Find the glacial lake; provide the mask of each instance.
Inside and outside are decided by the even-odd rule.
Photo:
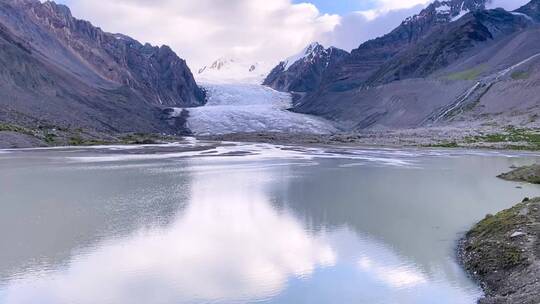
[[[277,303],[295,304],[332,303],[416,303],[474,303],[483,294],[458,265],[455,253],[456,242],[468,228],[486,215],[509,207],[527,197],[540,196],[540,187],[498,180],[495,176],[513,166],[531,164],[540,159],[533,154],[512,152],[449,150],[316,147],[289,147],[264,144],[232,144],[218,145],[191,140],[184,143],[156,146],[66,148],[0,151],[0,304],[62,304]]]

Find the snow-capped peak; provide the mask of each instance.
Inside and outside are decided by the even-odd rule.
[[[485,8],[489,0],[435,0],[425,9],[417,15],[407,18],[403,23],[407,25],[409,23],[427,18],[434,18],[438,22],[451,22],[457,20],[469,12]]]
[[[286,71],[293,65],[297,62],[303,60],[313,60],[316,56],[320,56],[325,54],[328,50],[321,44],[317,42],[313,42],[306,47],[299,53],[284,60],[282,64],[284,65],[284,70]]]
[[[246,60],[238,58],[226,57],[221,57],[210,64],[199,68],[196,77],[198,81],[206,83],[261,83],[264,78],[270,69],[270,66],[263,62],[249,62]]]

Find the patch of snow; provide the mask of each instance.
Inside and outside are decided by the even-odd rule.
[[[435,11],[436,9],[437,14],[450,14],[451,12],[451,7],[447,4],[442,4],[441,6],[437,7],[436,7]]]
[[[270,88],[261,85],[247,84],[206,84],[205,88],[209,97],[208,102],[204,107],[186,109],[190,112],[187,121],[187,126],[195,135],[203,135],[237,133],[277,132],[282,133],[298,133],[327,134],[337,132],[336,128],[327,120],[309,115],[294,113],[287,110],[292,106],[292,98],[290,94],[276,91]],[[182,109],[177,109],[174,113],[180,113]]]
[[[261,84],[270,71],[272,66],[264,62],[249,62],[243,59],[235,58],[219,58],[211,64],[198,69],[198,72],[195,76],[196,80],[201,83],[219,84],[234,83],[240,83]]]
[[[113,34],[114,38],[118,40],[129,40],[126,38],[128,37],[122,34]]]
[[[516,232],[515,232],[509,237],[514,238],[520,237],[526,235],[524,232],[518,231]]]
[[[464,16],[470,12],[466,9],[463,9],[462,7],[462,9],[458,15],[454,16],[451,20],[452,22],[456,21],[460,19]]]
[[[515,12],[511,12],[512,14],[517,16],[521,16],[525,18],[530,21],[533,21],[533,18],[528,15],[524,14],[525,13]]]

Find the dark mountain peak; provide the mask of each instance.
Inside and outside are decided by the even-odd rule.
[[[16,5],[30,11],[37,17],[50,23],[51,26],[59,27],[68,27],[73,23],[80,20],[75,20],[72,14],[70,9],[65,5],[57,3],[53,1],[47,1],[43,2],[31,0],[18,0],[14,3]]]
[[[36,0],[0,0],[0,61],[3,67],[3,75],[0,80],[0,117],[12,117],[17,122],[14,112],[34,121],[46,120],[49,124],[65,126],[74,125],[99,129],[133,131],[154,131],[169,130],[170,126],[160,118],[161,109],[167,107],[187,107],[204,105],[205,93],[196,83],[186,63],[168,46],[154,46],[148,43],[142,43],[125,35],[108,33],[86,21],[75,18],[67,6],[50,1],[43,2]],[[4,110],[15,107],[15,112]]]
[[[406,25],[417,22],[440,23],[448,23],[466,13],[484,9],[486,4],[487,0],[436,0],[418,14],[408,18],[402,22]]]
[[[58,17],[62,17],[63,19],[68,20],[72,18],[73,17],[71,11],[68,6],[60,4],[55,3],[57,2],[51,1],[46,1],[42,3],[41,7],[50,9],[51,12],[55,13]],[[39,7],[39,4],[35,6]]]
[[[532,0],[532,1],[516,10],[515,12],[523,14],[530,17],[531,18],[538,22],[540,22],[540,0]]]
[[[370,49],[373,45],[384,44],[405,44],[417,41],[439,26],[447,24],[458,19],[467,13],[484,9],[488,0],[436,0],[429,5],[418,14],[407,18],[398,27],[388,34],[382,37],[366,42],[365,46]]]
[[[323,82],[330,90],[343,91],[362,86],[377,70],[395,55],[414,44],[470,12],[478,11],[484,9],[486,4],[490,0],[436,0],[429,5],[419,13],[404,20],[401,24],[388,34],[365,42],[351,52],[351,56],[345,59],[342,64],[329,71],[325,76],[326,80]]]
[[[338,48],[334,47],[325,48],[323,45],[317,42],[315,42],[310,44],[297,54],[288,58],[284,61],[280,63],[284,70],[294,69],[294,68],[304,64],[309,64],[314,62],[318,60],[330,64],[333,58],[337,56],[340,57],[345,54],[347,54],[347,52]]]
[[[296,55],[292,56],[281,62],[272,70],[265,80],[263,84],[271,87],[277,90],[283,91],[306,92],[315,90],[319,85],[326,70],[344,59],[350,53],[335,47],[325,48],[322,44],[315,42],[309,45]]]
[[[184,61],[168,46],[154,46],[148,43],[143,44],[132,38],[121,34],[113,34],[105,32],[100,28],[94,26],[88,21],[75,18],[67,6],[50,1],[42,2],[35,0],[0,0],[7,5],[0,7],[0,21],[15,30],[24,40],[31,41],[34,47],[47,59],[56,63],[86,82],[101,86],[109,87],[126,86],[139,92],[150,103],[173,106],[196,106],[204,103],[204,93],[197,86],[191,72]]]
[[[518,32],[528,27],[532,23],[529,19],[521,15],[508,12],[503,9],[495,9],[491,10],[479,10],[468,14],[459,20],[440,28],[416,43],[401,51],[382,65],[366,82],[367,87],[410,78],[422,78],[427,77],[432,73],[449,65],[463,57],[468,52],[479,46],[488,46],[498,39]]]
[[[304,54],[306,55],[319,54],[325,51],[326,50],[324,46],[318,42],[313,42],[304,49]]]

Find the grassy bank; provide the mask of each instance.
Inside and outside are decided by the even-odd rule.
[[[87,130],[79,128],[65,128],[56,126],[44,125],[30,128],[8,123],[0,123],[0,148],[15,148],[38,147],[71,146],[115,145],[146,144],[156,144],[177,141],[181,138],[180,136],[159,134],[133,133],[112,134]]]

